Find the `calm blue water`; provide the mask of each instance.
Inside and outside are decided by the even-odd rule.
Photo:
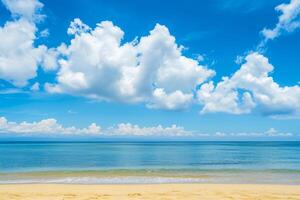
[[[110,170],[115,172],[116,177],[120,172],[122,176],[142,176],[170,178],[197,178],[197,182],[202,180],[204,182],[214,180],[225,181],[226,177],[231,180],[240,179],[241,182],[252,182],[248,179],[254,178],[255,182],[266,179],[262,181],[277,182],[276,179],[283,179],[282,183],[289,182],[297,184],[300,182],[300,142],[100,142],[96,143],[30,142],[0,142],[0,183],[21,177],[26,180],[26,173],[32,180],[34,172],[74,172],[74,173],[59,175],[65,178],[74,178],[75,171],[86,172],[82,174],[78,173],[75,176],[94,177],[98,177],[100,182],[104,180],[105,176]],[[213,179],[206,179],[202,175],[215,176]],[[38,173],[39,180],[43,177],[43,173]],[[145,175],[146,171],[151,173]],[[94,173],[99,171],[99,175]]]

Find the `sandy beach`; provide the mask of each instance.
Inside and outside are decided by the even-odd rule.
[[[267,200],[286,199],[293,200],[300,199],[300,186],[276,185],[267,185],[229,184],[145,184],[133,185],[129,184],[117,185],[79,185],[49,184],[15,184],[10,185],[0,185],[0,200],[68,200],[72,199],[77,200],[97,200],[112,199],[121,200],[134,199],[165,200],[170,199],[199,200],[235,199],[244,200],[252,200],[256,199]]]

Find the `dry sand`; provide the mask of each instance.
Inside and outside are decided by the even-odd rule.
[[[149,200],[166,200],[171,199],[194,200],[217,200],[222,199],[251,200],[255,199],[260,200],[267,200],[286,199],[293,200],[300,199],[300,186],[276,185],[249,185],[245,184],[241,185],[227,184],[147,184],[133,185],[129,184],[117,185],[87,185],[41,184],[17,184],[15,185],[0,185],[0,200],[74,200],[108,200],[112,199],[117,200],[138,199]]]

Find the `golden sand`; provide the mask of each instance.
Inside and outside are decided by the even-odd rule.
[[[130,184],[116,185],[79,185],[51,184],[18,184],[16,185],[0,185],[0,200],[81,200],[108,200],[112,199],[117,200],[140,199],[147,200],[171,200],[175,199],[190,200],[217,200],[221,199],[252,200],[269,200],[286,199],[293,200],[300,199],[300,186],[276,185],[249,185],[245,184],[241,185],[227,184],[144,184],[134,185]]]

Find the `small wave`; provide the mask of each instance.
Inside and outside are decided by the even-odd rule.
[[[150,184],[171,183],[197,183],[204,182],[204,179],[198,178],[178,178],[156,177],[109,177],[105,178],[105,177],[100,178],[90,177],[65,177],[67,178],[45,179],[28,179],[6,180],[0,180],[0,184],[32,184],[37,183],[52,184],[50,183],[59,184]]]

